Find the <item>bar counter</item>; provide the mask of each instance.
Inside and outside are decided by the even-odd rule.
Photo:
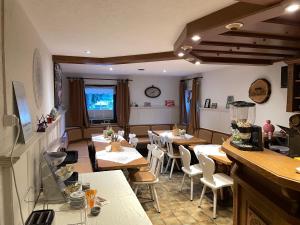
[[[267,149],[263,151],[257,152],[242,151],[230,145],[230,138],[222,144],[222,150],[226,153],[228,157],[234,164],[231,171],[234,181],[234,192],[233,196],[234,200],[233,217],[234,225],[293,225],[300,224],[300,174],[296,173],[296,168],[300,166],[300,161],[285,156]]]

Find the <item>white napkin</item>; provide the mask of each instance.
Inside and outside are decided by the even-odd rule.
[[[125,147],[122,146],[120,151],[118,152],[111,152],[110,149],[108,149],[101,151],[96,152],[96,159],[106,160],[123,164],[126,164],[137,159],[142,158],[142,156],[135,148]]]

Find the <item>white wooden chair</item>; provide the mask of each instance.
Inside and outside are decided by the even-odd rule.
[[[135,137],[134,137],[130,139],[129,143],[133,145],[133,146],[135,149],[138,143],[139,139]]]
[[[153,150],[159,148],[154,144],[148,144],[147,146],[148,152],[147,157],[147,161],[149,165],[144,167],[139,168],[139,171],[149,171],[151,167],[151,162],[152,152]]]
[[[162,146],[161,137],[153,133],[152,134],[153,143],[160,149],[164,152],[163,162],[161,166],[161,173],[163,173],[164,166],[165,156],[167,152],[167,150],[163,147]]]
[[[179,148],[180,153],[182,161],[183,166],[182,169],[184,173],[184,175],[182,181],[181,188],[180,190],[182,191],[184,183],[185,177],[187,175],[190,177],[191,181],[190,199],[192,202],[193,198],[193,177],[195,176],[202,175],[203,172],[201,167],[199,164],[191,165],[190,166],[191,160],[191,155],[189,150],[184,147],[185,146],[180,145]]]
[[[124,137],[125,131],[123,130],[119,130],[118,132],[118,136]]]
[[[169,178],[171,179],[174,168],[175,162],[178,169],[180,169],[178,164],[176,160],[181,158],[180,154],[179,152],[175,152],[173,148],[173,140],[171,138],[167,137],[165,137],[165,140],[167,148],[167,154],[169,158],[168,161],[167,165],[165,169],[165,173],[166,173],[171,162],[172,159],[172,162],[171,167],[170,174]]]
[[[132,183],[135,188],[134,187],[135,194],[137,194],[138,188],[141,185],[148,185],[151,193],[151,197],[154,201],[155,202],[157,211],[160,212],[160,208],[158,199],[155,187],[155,184],[159,182],[160,167],[162,163],[164,152],[157,148],[153,148],[151,154],[150,170],[148,171],[140,171],[133,173],[129,175],[130,182]]]
[[[216,216],[217,198],[217,190],[221,190],[221,194],[222,192],[222,188],[227,187],[231,187],[232,190],[233,183],[233,179],[229,176],[225,174],[221,173],[214,173],[215,171],[215,164],[213,160],[207,156],[201,153],[198,157],[199,161],[202,166],[203,172],[203,176],[200,180],[204,185],[202,191],[199,204],[199,207],[201,207],[201,203],[205,193],[207,187],[211,188],[213,192],[214,197],[213,202],[213,217],[215,220]]]
[[[153,139],[153,132],[149,130],[148,131],[148,135],[150,143],[150,144],[154,144]]]

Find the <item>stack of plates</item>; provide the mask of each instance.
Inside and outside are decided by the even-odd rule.
[[[77,191],[70,194],[70,205],[71,207],[76,209],[80,209],[85,207],[85,192],[81,191]]]

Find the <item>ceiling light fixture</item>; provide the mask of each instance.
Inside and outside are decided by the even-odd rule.
[[[140,71],[144,71],[146,69],[142,68],[137,69]]]
[[[163,71],[163,73],[166,73],[167,72],[165,68]]]
[[[292,4],[285,8],[285,9],[287,12],[292,13],[300,9],[300,5],[298,4]]]
[[[177,57],[183,57],[184,55],[184,53],[183,52],[179,52],[177,55],[179,56]]]
[[[113,71],[113,68],[111,67],[108,69],[111,71]]]
[[[184,51],[191,50],[193,47],[189,45],[183,45],[185,46],[181,46],[181,49]]]
[[[91,51],[89,50],[85,50],[84,53],[87,54],[91,54]]]
[[[199,41],[201,38],[199,35],[193,35],[191,39],[195,42]]]
[[[236,31],[241,29],[244,25],[243,23],[239,22],[233,22],[235,23],[231,23],[225,26],[225,28],[232,31]]]
[[[196,65],[200,65],[202,63],[200,61],[196,61],[195,64]]]

